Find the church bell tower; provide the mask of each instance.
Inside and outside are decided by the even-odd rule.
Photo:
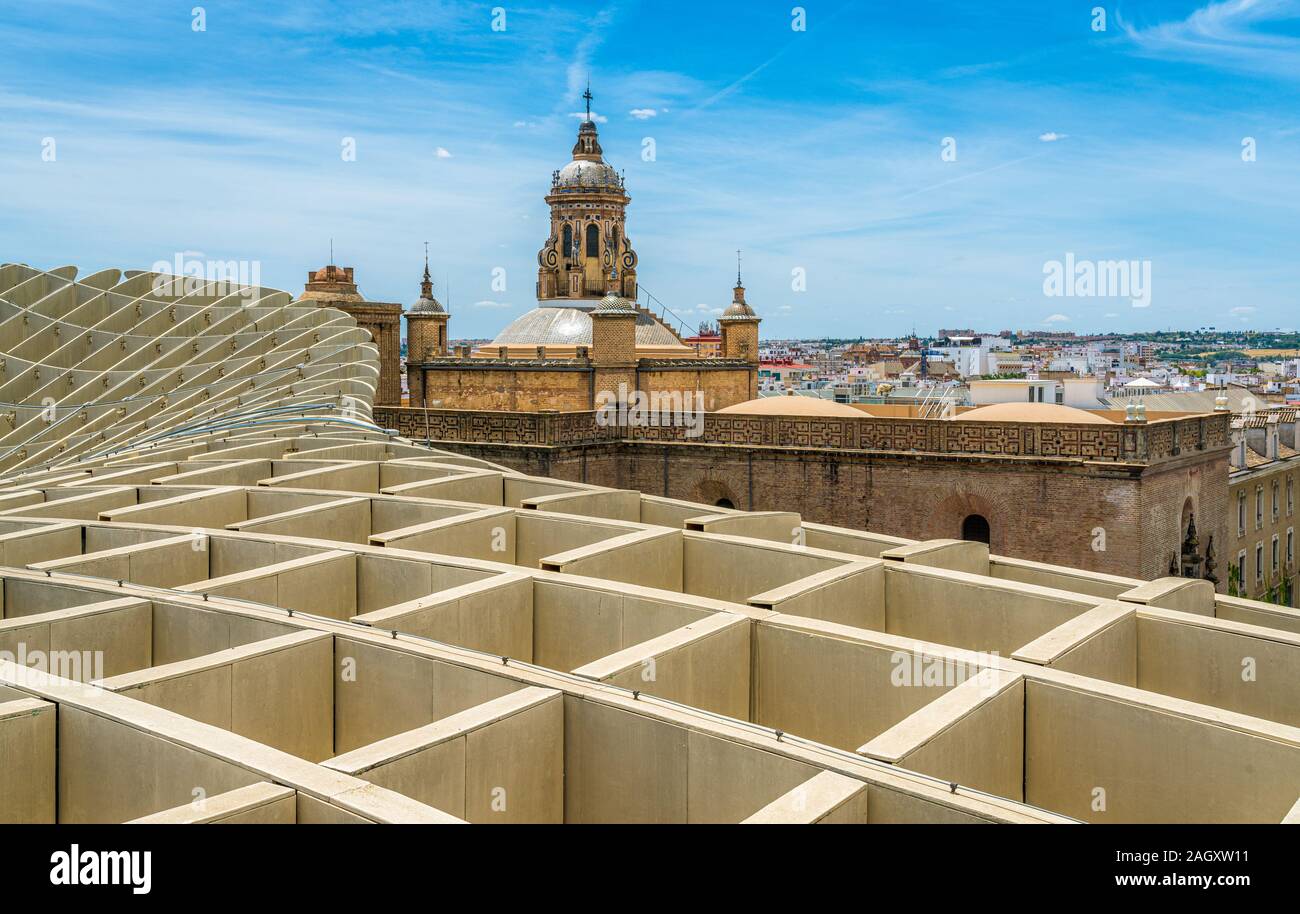
[[[538,256],[539,267],[537,296],[540,302],[561,305],[594,306],[608,294],[637,300],[636,268],[637,257],[626,234],[625,213],[630,199],[625,190],[623,176],[605,161],[591,110],[590,86],[584,94],[586,111],[569,164],[553,173],[551,191],[545,198],[551,210],[550,235]]]

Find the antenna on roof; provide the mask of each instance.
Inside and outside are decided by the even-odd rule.
[[[330,259],[329,261],[330,265],[334,265],[334,253],[333,240],[331,236],[330,241]]]

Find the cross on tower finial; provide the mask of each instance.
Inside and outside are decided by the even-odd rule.
[[[586,102],[586,119],[589,123],[591,120],[591,103],[593,96],[590,90],[590,77],[588,76],[586,92],[585,90],[583,97]]]
[[[737,286],[742,286],[743,284],[741,277],[741,251],[739,248],[736,253],[737,253]]]
[[[425,251],[425,258],[424,281],[430,281],[429,264],[429,241],[424,241]]]

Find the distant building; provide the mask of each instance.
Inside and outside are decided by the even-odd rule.
[[[553,173],[546,201],[550,209],[549,234],[538,255],[537,307],[512,321],[491,342],[476,349],[446,350],[446,317],[431,321],[418,304],[408,315],[411,337],[433,342],[411,348],[406,366],[411,407],[443,406],[467,410],[524,412],[592,410],[601,402],[623,402],[638,394],[702,397],[705,409],[717,409],[758,395],[759,317],[747,302],[739,270],[731,304],[720,317],[716,339],[685,340],[664,318],[638,303],[637,256],[627,233],[626,210],[630,200],[621,174],[605,161],[595,122],[589,117],[580,124],[571,162]]]
[[[308,274],[307,282],[299,300],[342,311],[353,317],[359,326],[368,331],[379,349],[381,370],[374,405],[400,405],[402,396],[400,327],[402,308],[400,304],[366,300],[359,290],[354,278],[354,268],[331,264]]]
[[[1276,408],[1233,417],[1234,446],[1229,483],[1229,502],[1232,512],[1229,527],[1233,535],[1231,547],[1222,558],[1231,563],[1228,571],[1229,593],[1289,606],[1297,606],[1296,509],[1297,487],[1300,483],[1300,453],[1296,446],[1296,408]]]

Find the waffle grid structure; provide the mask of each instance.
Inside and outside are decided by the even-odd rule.
[[[978,542],[912,541],[804,522],[795,513],[738,511],[528,475],[393,436],[369,422],[377,351],[349,317],[265,289],[166,291],[153,274],[0,267],[1,382],[10,417],[0,478],[0,822],[998,822],[1279,822],[1300,816],[1300,612],[1215,594],[1208,583],[1174,578],[1145,582],[992,555]]]

